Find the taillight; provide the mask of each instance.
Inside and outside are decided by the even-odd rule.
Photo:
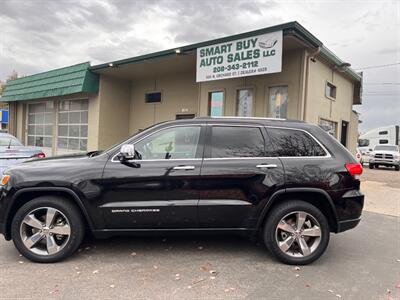
[[[38,153],[34,155],[33,156],[33,157],[40,158],[45,158],[46,157],[45,153],[41,152],[39,153]]]
[[[347,170],[350,174],[351,175],[356,177],[357,179],[358,177],[358,176],[362,174],[363,170],[363,169],[360,163],[347,163],[349,164],[345,164],[345,166]]]

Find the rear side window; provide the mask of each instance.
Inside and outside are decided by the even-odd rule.
[[[321,156],[325,156],[326,154],[323,148],[307,133],[303,131],[289,129],[267,128],[268,133],[272,144],[274,149],[273,154],[268,156],[293,157],[300,157]]]
[[[211,152],[210,154],[211,158],[219,158],[242,157],[264,157],[264,139],[260,128],[256,127],[250,127],[216,126],[211,128]]]

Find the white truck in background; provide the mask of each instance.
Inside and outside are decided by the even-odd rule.
[[[386,126],[377,128],[370,130],[363,134],[359,136],[358,143],[358,149],[361,154],[360,163],[368,163],[369,161],[370,154],[377,145],[400,145],[400,129],[399,125],[392,125],[390,126]]]

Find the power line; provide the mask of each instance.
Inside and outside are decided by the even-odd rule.
[[[400,82],[385,82],[379,83],[367,82],[362,83],[365,85],[400,85]]]
[[[387,67],[391,66],[400,65],[400,62],[395,63],[382,65],[369,66],[357,68],[354,68],[354,70],[364,70],[369,69],[380,68]]]

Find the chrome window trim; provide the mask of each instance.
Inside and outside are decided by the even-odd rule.
[[[196,123],[194,124],[179,124],[173,125],[166,127],[161,128],[142,137],[133,143],[133,145],[152,135],[157,133],[163,130],[178,127],[201,127],[207,125],[203,123]],[[203,158],[190,158],[186,159],[167,159],[169,160],[164,159],[160,159],[142,160],[129,160],[134,162],[153,161],[161,161],[190,160],[200,160]],[[111,162],[116,162],[120,163],[120,161],[115,159],[120,153],[120,151],[119,151],[112,157]],[[123,142],[118,145],[120,145],[124,144],[124,142]],[[126,143],[129,144],[131,143]]]
[[[237,127],[244,127],[265,128],[268,135],[268,128],[273,128],[287,130],[295,130],[304,132],[307,134],[322,148],[326,155],[324,156],[283,156],[261,157],[237,157],[215,158],[199,158],[177,159],[162,159],[140,160],[130,160],[133,162],[140,162],[149,161],[153,162],[162,161],[194,161],[205,160],[209,161],[218,160],[232,160],[245,159],[255,160],[283,158],[286,159],[324,159],[332,157],[330,153],[323,144],[310,133],[306,130],[297,128],[289,127],[285,127],[265,125],[255,124],[240,124],[218,123],[195,123],[193,124],[177,124],[166,127],[161,128],[153,132],[146,135],[135,141],[134,145],[144,139],[162,130],[167,129],[178,127],[193,127],[214,126]],[[110,161],[120,163],[120,161],[115,159],[120,153],[120,151],[114,155]]]

